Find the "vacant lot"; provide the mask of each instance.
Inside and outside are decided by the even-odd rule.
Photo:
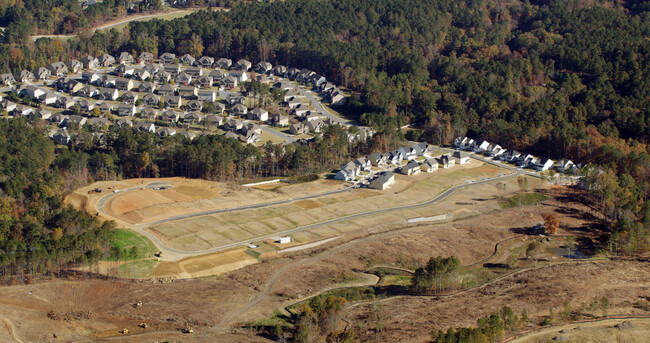
[[[159,263],[153,271],[152,276],[174,276],[180,278],[194,278],[221,274],[242,268],[246,266],[257,262],[257,259],[246,253],[246,248],[237,248],[226,251],[202,255],[181,260],[181,261]]]
[[[443,191],[455,185],[464,184],[468,181],[476,181],[488,177],[493,177],[506,171],[494,166],[474,161],[472,163],[448,169],[439,170],[431,174],[423,173],[414,176],[396,175],[396,184],[386,191],[362,189],[292,203],[234,212],[227,212],[179,220],[152,226],[151,230],[158,235],[168,244],[178,248],[193,251],[243,241],[345,216],[367,211],[421,203],[431,199]],[[386,222],[398,221],[417,216],[422,212],[429,212],[437,205],[424,208],[396,213],[390,212],[361,217],[342,222],[315,228],[310,231],[311,235],[297,234],[294,240],[298,242],[306,242],[323,239]],[[481,185],[458,192],[466,193],[473,198],[492,198],[498,194],[497,188],[492,185]],[[271,193],[295,194],[295,188],[310,185],[311,183],[284,186]],[[511,185],[508,191],[516,191],[516,185]],[[442,214],[452,209],[444,207]],[[315,181],[321,183],[334,181]],[[531,186],[536,183],[531,180]]]

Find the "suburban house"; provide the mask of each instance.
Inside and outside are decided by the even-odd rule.
[[[88,84],[96,84],[101,81],[101,77],[98,73],[87,71],[83,71],[81,77],[82,75],[82,82]]]
[[[102,102],[101,104],[97,104],[96,107],[99,108],[100,112],[104,114],[110,114],[110,113],[113,109],[113,105],[110,104],[106,102]]]
[[[543,159],[537,161],[533,166],[535,170],[540,171],[544,171],[548,170],[553,167],[555,163],[554,162],[553,160],[547,158],[543,158]]]
[[[284,66],[280,65],[276,65],[272,70],[272,74],[278,76],[285,76],[287,72],[287,68]]]
[[[156,81],[164,83],[170,82],[170,81],[172,77],[171,73],[169,73],[163,70],[162,70],[155,73],[153,78],[155,82]]]
[[[201,75],[203,76],[200,76],[195,80],[195,84],[197,87],[206,88],[212,87],[213,83],[213,79],[211,76],[207,75]]]
[[[381,173],[379,176],[374,179],[369,183],[368,188],[375,189],[384,190],[390,187],[395,182],[395,178],[393,173],[389,171],[388,171]]]
[[[163,67],[163,70],[168,73],[173,77],[174,77],[180,73],[181,71],[182,70],[180,65],[176,65],[168,64]]]
[[[83,69],[83,65],[79,60],[73,59],[65,63],[68,68],[68,71],[74,73],[72,74],[76,74]]]
[[[186,73],[194,77],[195,78],[203,75],[203,71],[202,67],[189,67],[185,69],[185,73]]]
[[[70,136],[67,131],[67,130],[63,129],[59,129],[53,134],[52,138],[55,143],[61,145],[67,145],[70,141]]]
[[[102,129],[111,125],[111,121],[106,118],[102,117],[96,117],[94,118],[90,118],[87,123],[95,129]]]
[[[133,122],[129,119],[126,118],[122,118],[118,120],[115,125],[118,127],[133,127]]]
[[[298,135],[306,133],[308,130],[308,128],[302,123],[295,123],[291,125],[290,128],[289,132],[294,135]]]
[[[223,123],[223,117],[221,116],[214,115],[210,115],[205,118],[205,123],[213,127],[217,127],[222,125]]]
[[[103,54],[97,58],[99,62],[100,65],[104,67],[108,67],[114,64],[116,61],[115,57],[112,56],[107,54]]]
[[[38,98],[45,94],[46,93],[43,89],[33,86],[26,86],[28,87],[24,87],[21,91],[21,94],[33,98]]]
[[[501,160],[503,160],[511,163],[515,163],[518,159],[521,154],[514,150],[510,149],[508,150],[500,156]]]
[[[197,64],[205,68],[207,68],[211,67],[214,63],[214,58],[207,56],[202,56],[197,62]]]
[[[64,115],[61,113],[56,113],[50,117],[49,122],[58,126],[62,126],[65,121],[67,120],[68,116]]]
[[[157,117],[158,113],[158,112],[156,109],[148,107],[146,107],[140,111],[140,117],[150,119],[154,119]]]
[[[17,116],[25,116],[29,115],[33,112],[33,108],[28,106],[21,105],[17,105],[15,109],[13,110],[13,114]]]
[[[169,84],[165,84],[161,86],[160,86],[157,91],[158,94],[164,96],[172,95],[174,94],[176,90],[175,86]]]
[[[225,87],[232,88],[237,87],[238,83],[238,79],[232,76],[226,76],[222,81],[222,82]]]
[[[247,119],[251,120],[266,121],[269,119],[269,112],[261,108],[255,108],[248,113]]]
[[[81,63],[82,63],[84,69],[95,69],[99,66],[99,62],[98,59],[90,55],[87,55],[81,59]]]
[[[197,112],[193,112],[186,114],[182,119],[183,124],[188,125],[194,125],[200,123],[203,119],[203,115]]]
[[[192,76],[184,72],[180,72],[175,78],[175,83],[187,86],[188,85],[190,84],[192,80]]]
[[[271,63],[267,62],[260,62],[256,64],[254,70],[259,73],[267,73],[272,70],[272,66]]]
[[[364,157],[361,157],[353,161],[361,170],[365,170],[369,171],[372,165],[370,161]]]
[[[124,64],[131,64],[135,63],[134,57],[129,53],[127,52],[121,52],[118,58],[119,63]],[[153,60],[153,55],[152,58]]]
[[[154,124],[152,123],[145,122],[141,122],[134,125],[134,128],[142,132],[149,132],[154,133],[156,132],[156,128]]]
[[[223,58],[219,58],[221,59],[217,60],[216,65],[220,68],[224,69],[228,68],[232,65],[232,61],[231,59]]]
[[[162,114],[161,119],[166,122],[174,123],[178,121],[180,117],[180,115],[176,112],[170,109],[165,111]]]
[[[116,78],[112,76],[107,75],[103,75],[105,76],[102,76],[101,81],[99,81],[99,85],[109,88],[115,88],[116,86]]]
[[[392,164],[396,164],[400,163],[400,161],[404,159],[403,153],[398,150],[394,150],[394,151],[389,152],[387,160],[388,163]]]
[[[439,166],[445,169],[448,168],[453,167],[455,163],[455,160],[448,155],[442,155],[436,158],[437,163],[438,161]]]
[[[241,59],[235,64],[234,68],[243,71],[247,71],[252,68],[252,64],[250,61],[243,59]]]
[[[56,106],[60,108],[67,109],[71,108],[75,105],[75,101],[71,98],[67,97],[59,97],[56,102]]]
[[[475,144],[473,148],[473,151],[476,153],[481,153],[487,151],[489,147],[490,143],[486,141],[483,141],[479,144]]]
[[[99,99],[102,100],[109,100],[114,101],[119,97],[119,93],[117,89],[113,88],[102,88],[99,93]]]
[[[330,102],[332,106],[340,106],[344,105],[346,100],[345,96],[341,93],[339,92],[335,92],[331,97]]]
[[[188,54],[185,54],[179,58],[180,62],[181,62],[186,65],[191,66],[195,65],[196,61],[195,57],[192,56]]]
[[[384,154],[377,152],[368,156],[368,160],[370,161],[373,166],[377,166],[386,164],[387,160],[387,156]]]
[[[135,71],[135,68],[131,66],[124,64],[122,64],[115,68],[115,74],[119,77],[129,77],[133,75]]]
[[[40,102],[46,105],[50,105],[55,104],[59,96],[55,93],[47,93],[42,95],[38,98]]]
[[[150,72],[148,70],[142,69],[135,69],[133,72],[132,78],[139,81],[144,81],[150,78],[151,76]]]
[[[515,164],[520,167],[525,168],[533,166],[537,163],[537,159],[533,156],[529,154],[525,155],[520,155],[516,163]]]
[[[248,110],[248,108],[242,104],[240,103],[238,103],[232,107],[230,111],[232,115],[243,115],[247,114]]]
[[[160,63],[168,64],[172,64],[174,61],[176,57],[175,54],[167,52],[159,56],[159,59]]]
[[[203,90],[199,90],[198,93],[197,98],[199,101],[206,102],[215,102],[217,98],[216,92],[212,91]],[[219,105],[217,107],[221,107],[219,106],[224,107],[226,106],[218,102]],[[220,111],[223,112],[223,110]]]
[[[34,112],[35,117],[40,119],[47,120],[52,116],[52,112],[44,108],[38,108],[40,109],[36,109]]]
[[[68,69],[66,65],[63,62],[59,61],[60,62],[55,62],[50,64],[48,67],[51,73],[51,75],[59,76],[63,76],[68,73]]]
[[[88,113],[90,113],[95,107],[95,103],[92,102],[85,99],[84,99],[80,101],[79,100],[78,104],[80,108],[81,112]]]
[[[152,53],[148,52],[143,52],[139,55],[138,59],[143,62],[146,63],[151,63],[154,61],[154,57]]]
[[[203,102],[196,100],[190,100],[186,105],[186,109],[190,111],[201,111],[203,107]]]
[[[307,121],[305,124],[305,126],[309,132],[318,133],[320,133],[325,126],[326,126],[324,122],[322,120],[318,119],[319,120]]]
[[[563,173],[570,172],[574,171],[577,167],[571,160],[563,159],[559,161],[557,165],[557,169],[558,171]]]
[[[159,96],[152,93],[148,93],[144,95],[142,99],[142,103],[149,106],[154,106],[158,104],[160,99]]]
[[[121,78],[117,78],[115,82],[115,87],[120,90],[129,91],[134,88],[134,81],[130,79]]]
[[[423,172],[431,173],[437,170],[439,166],[438,162],[433,158],[426,159],[428,160],[423,161],[420,167]]]
[[[81,127],[85,125],[87,121],[87,118],[77,115],[71,115],[65,120],[64,124],[67,128],[71,125],[76,125],[79,127]]]
[[[273,125],[278,126],[285,126],[289,125],[289,117],[281,114],[275,114],[271,117],[271,121]]]
[[[419,163],[415,161],[411,161],[406,164],[406,165],[401,167],[399,172],[405,175],[414,175],[419,173],[421,169]]]
[[[196,137],[196,133],[189,131],[185,130],[187,131],[183,131],[180,135],[185,138],[191,141]]]
[[[226,101],[228,105],[232,106],[239,103],[243,104],[245,100],[245,99],[243,96],[234,94],[230,94],[226,97]]]
[[[259,135],[260,135],[262,130],[260,126],[256,124],[252,123],[248,123],[243,126],[241,130],[243,134],[247,135],[249,132],[253,132]]]
[[[127,91],[129,92],[124,93],[122,97],[122,102],[125,104],[135,104],[139,98],[138,94],[132,91]]]
[[[156,84],[155,84],[152,82],[143,82],[138,86],[138,90],[139,92],[148,93],[153,93],[156,89]]]
[[[336,174],[334,178],[338,180],[349,181],[353,181],[356,177],[356,176],[360,174],[360,167],[353,162],[349,162],[340,169]]]
[[[181,100],[182,101],[180,96],[176,96],[170,95],[169,96],[165,96],[163,102],[165,107],[168,108],[180,108],[181,104]]]
[[[241,141],[247,144],[252,144],[256,142],[259,142],[261,139],[260,135],[255,132],[251,131],[250,131],[243,135],[239,135],[238,138]]]
[[[235,119],[230,119],[224,123],[224,129],[228,131],[237,131],[243,128],[243,121]]]
[[[217,69],[211,72],[210,72],[209,76],[213,78],[214,81],[217,81],[222,80],[228,75],[221,70]]]
[[[178,95],[184,98],[193,98],[197,96],[198,94],[198,88],[197,88],[193,86],[182,86],[178,88]]]
[[[461,165],[470,162],[470,158],[468,154],[459,150],[456,150],[453,154],[455,164],[457,164]]]
[[[248,74],[244,71],[240,71],[231,71],[229,74],[229,75],[237,80],[237,82],[241,83],[242,82],[248,81]]]
[[[35,77],[33,73],[29,71],[25,70],[21,70],[23,71],[16,73],[15,78],[18,82],[24,83],[27,82],[34,81]]]
[[[118,106],[117,111],[117,115],[122,116],[134,116],[136,112],[136,109],[134,105],[130,104],[123,104]]]
[[[13,75],[10,73],[0,74],[0,79],[1,79],[3,84],[6,86],[10,87],[16,84],[17,82]]]
[[[40,80],[46,80],[50,78],[52,74],[52,73],[49,68],[39,67],[35,72],[35,76]]]

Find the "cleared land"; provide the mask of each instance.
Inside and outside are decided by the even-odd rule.
[[[570,324],[544,329],[515,339],[509,342],[516,343],[543,343],[551,341],[556,337],[563,336],[567,338],[570,342],[581,343],[608,343],[613,342],[642,343],[647,342],[650,337],[650,318],[645,319],[614,319],[588,323]],[[624,322],[629,322],[632,326],[621,329],[614,327]]]
[[[588,237],[576,240],[580,245],[598,237],[599,220],[588,207],[572,200],[579,197],[553,189],[550,194],[555,197],[537,204],[500,210],[497,188],[487,183],[471,190],[477,194],[458,192],[436,205],[408,215],[428,216],[460,206],[465,207],[472,216],[445,223],[409,225],[403,222],[382,222],[342,235],[339,239],[308,250],[274,256],[221,276],[164,283],[100,280],[55,281],[33,285],[2,287],[4,297],[0,297],[0,315],[11,318],[19,336],[25,341],[50,341],[53,333],[65,340],[96,339],[100,337],[112,337],[127,342],[162,340],[209,341],[216,337],[225,342],[261,342],[267,340],[239,327],[243,322],[268,318],[274,311],[334,286],[353,286],[375,282],[365,272],[373,266],[384,265],[412,269],[430,257],[455,255],[467,266],[492,255],[495,242],[520,235],[522,230],[537,224],[541,214],[553,210],[560,217],[561,234],[574,234]],[[609,314],[648,314],[647,286],[650,282],[650,270],[644,261],[593,261],[572,263],[558,256],[552,265],[542,264],[537,268],[495,281],[483,288],[444,298],[424,297],[397,297],[349,308],[345,315],[361,340],[375,342],[400,341],[426,342],[431,329],[476,325],[476,319],[508,305],[518,313],[526,308],[532,321],[538,324],[553,306],[558,314],[565,300],[575,309],[583,302],[589,303],[595,296],[607,296],[610,301]],[[506,261],[513,256],[521,256],[521,246],[533,237],[511,240],[494,261]],[[70,321],[50,319],[47,314],[53,310],[60,316],[92,313]],[[409,284],[403,277],[391,276],[380,282],[389,285]],[[193,335],[182,337],[178,330],[188,321],[196,331]],[[246,309],[227,326],[218,325],[222,320],[242,308]],[[145,334],[136,325],[147,321],[151,333]],[[118,334],[122,328],[128,328],[134,336]],[[269,252],[275,251],[271,245],[264,244],[261,248]],[[554,238],[551,243],[562,244],[563,238]],[[143,301],[143,307],[133,308],[136,301]],[[248,306],[252,300],[264,294],[254,305]],[[517,186],[509,183],[506,188],[515,190]]]
[[[433,198],[444,190],[456,185],[464,184],[469,180],[475,181],[507,172],[494,166],[474,161],[472,163],[438,171],[429,174],[423,173],[413,176],[396,175],[396,183],[389,190],[381,191],[362,189],[291,203],[233,212],[227,212],[180,220],[151,226],[150,230],[156,234],[167,244],[179,249],[192,251],[246,240],[362,212],[424,202]],[[386,217],[393,220],[399,215],[388,213],[368,216],[308,230],[315,235],[296,234],[294,240],[300,242],[307,242],[331,237],[386,221]],[[271,193],[295,193],[294,189],[310,187],[313,189],[325,182],[332,182],[341,186],[340,182],[323,180],[309,183],[284,186]],[[474,188],[483,189],[484,186],[476,186],[463,191],[476,196],[481,196]],[[491,196],[498,192],[493,185],[486,188]],[[406,213],[416,213],[421,212],[416,209]]]

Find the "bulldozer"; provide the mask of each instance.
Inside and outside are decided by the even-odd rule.
[[[120,333],[123,334],[128,334],[129,332],[129,330],[125,328],[121,330]]]
[[[145,329],[149,326],[145,323],[140,323],[138,326],[141,328]]]
[[[185,327],[181,329],[181,332],[186,334],[190,334],[193,333],[193,329],[190,327],[189,323],[186,323]]]

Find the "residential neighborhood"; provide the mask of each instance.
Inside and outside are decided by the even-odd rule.
[[[92,125],[93,134],[99,134],[108,127],[122,122],[120,118],[130,118],[133,128],[154,127],[160,137],[172,136],[171,131],[179,130],[186,137],[209,134],[220,134],[237,139],[246,144],[261,144],[269,140],[275,143],[289,143],[319,135],[327,125],[354,125],[336,114],[335,108],[344,103],[343,92],[323,77],[310,70],[275,66],[263,61],[253,65],[250,61],[240,60],[233,65],[228,58],[196,57],[187,54],[178,58],[172,53],[162,53],[157,61],[152,54],[143,53],[137,58],[123,51],[117,58],[109,55],[87,56],[80,60],[60,61],[37,69],[32,72],[25,70],[17,75],[3,74],[2,78],[7,94],[0,106],[8,115],[26,116],[41,108],[58,116],[41,117],[53,125],[49,135],[53,140],[56,133],[73,123],[79,128],[90,121],[69,121],[70,115],[80,115],[88,119],[99,116],[103,117],[102,125]],[[246,91],[245,84],[253,80],[282,95],[278,102],[257,98]],[[361,128],[361,133],[350,134],[349,141],[364,140],[373,136],[370,128]],[[57,141],[69,143],[74,140],[75,131],[67,130],[70,139]],[[242,125],[232,125],[233,121]]]

